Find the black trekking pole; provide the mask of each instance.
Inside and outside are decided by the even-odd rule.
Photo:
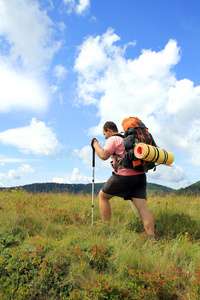
[[[91,142],[92,150],[93,148],[92,161],[92,168],[93,170],[92,174],[93,172],[92,179],[92,226],[91,226],[93,229],[93,217],[94,201],[94,190],[95,174],[95,148],[93,147],[94,137]]]

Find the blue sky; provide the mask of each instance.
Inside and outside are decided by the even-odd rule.
[[[116,122],[120,131],[123,118],[137,115],[146,125],[160,147],[174,153],[176,159],[171,167],[159,166],[156,172],[149,171],[147,175],[149,182],[165,185],[176,189],[187,186],[199,180],[200,124],[200,5],[199,1],[178,0],[174,1],[150,0],[110,0],[106,1],[82,0],[0,0],[0,186],[16,186],[39,182],[80,183],[90,183],[92,179],[92,151],[90,145],[91,138],[95,136],[103,147],[105,141],[101,130],[104,122],[110,120]],[[111,174],[109,161],[103,162],[96,157],[95,182],[105,181]]]

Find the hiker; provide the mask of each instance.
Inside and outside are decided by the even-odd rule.
[[[116,169],[116,159],[117,155],[124,156],[124,144],[123,139],[118,132],[118,128],[114,122],[106,122],[103,127],[103,133],[105,137],[106,141],[104,148],[100,146],[97,139],[95,138],[92,139],[92,145],[100,159],[105,160],[111,157],[112,161],[111,164],[114,170],[111,176],[100,191],[99,194],[99,205],[101,216],[103,221],[109,223],[111,220],[111,207],[109,201],[112,197],[117,196],[123,198],[126,200],[132,200],[142,220],[144,228],[149,239],[154,238],[154,223],[153,218],[151,213],[147,207],[146,200],[146,174],[142,171],[138,171],[134,169]]]

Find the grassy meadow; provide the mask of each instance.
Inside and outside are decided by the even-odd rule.
[[[131,207],[129,202],[116,197],[111,200],[112,212],[112,220],[110,225],[103,224],[100,216],[97,196],[94,200],[94,221],[93,230],[91,226],[91,195],[83,195],[43,193],[30,194],[22,190],[0,192],[0,299],[75,299],[139,299],[182,299],[200,299],[200,216],[199,198],[191,196],[176,196],[172,194],[165,197],[149,195],[148,200],[148,205],[154,217],[157,242],[146,241],[146,236],[140,219],[137,219]]]

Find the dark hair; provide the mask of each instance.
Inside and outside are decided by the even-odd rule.
[[[118,129],[115,123],[110,121],[108,121],[104,124],[103,129],[107,132],[108,129],[110,129],[114,132],[118,132]]]

